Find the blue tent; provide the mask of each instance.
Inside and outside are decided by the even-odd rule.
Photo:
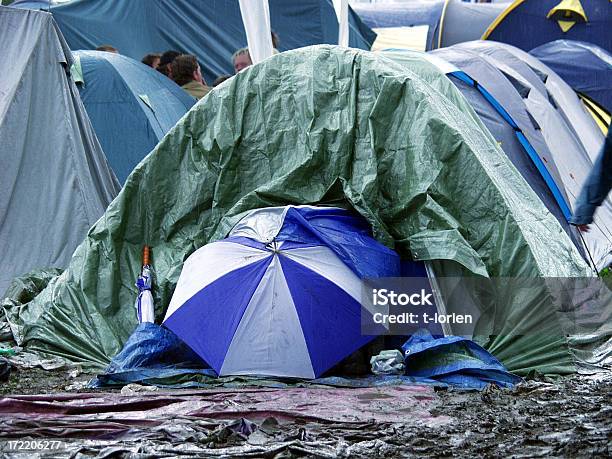
[[[593,132],[600,135],[589,116],[582,108],[573,91],[568,87],[563,92],[559,91],[561,87],[554,88],[548,85],[556,80],[553,70],[536,68],[542,64],[530,55],[507,44],[485,41],[476,41],[454,45],[453,49],[468,51],[481,57],[500,71],[522,97],[525,105],[537,128],[542,134],[559,173],[554,179],[557,186],[565,192],[572,210],[583,183],[592,167],[592,160],[587,149],[577,133],[578,123],[569,121],[574,118],[578,121],[583,120],[592,124]],[[582,236],[589,254],[589,258],[598,271],[612,264],[612,214],[609,206],[602,206],[596,217],[596,221],[590,232]],[[565,93],[577,100],[570,104],[563,98]],[[488,83],[486,78],[470,73],[478,81]],[[536,62],[532,63],[526,62],[525,57]],[[594,150],[599,150],[601,144],[597,144]],[[548,167],[550,161],[543,160]]]
[[[137,164],[156,146],[159,141],[195,103],[195,99],[164,75],[141,63],[127,57],[112,53],[97,51],[74,51],[73,77],[77,82],[81,98],[110,165],[122,184]]]
[[[608,112],[612,111],[612,54],[605,50],[591,43],[569,40],[557,40],[532,49],[530,53],[552,69],[576,91],[590,98],[605,108]]]
[[[510,6],[499,15],[483,35],[483,39],[507,43],[527,51],[548,42],[560,39],[567,39],[584,41],[595,44],[609,51],[612,49],[612,2],[608,0],[515,0]]]
[[[71,49],[94,49],[103,44],[109,44],[117,48],[120,53],[139,60],[148,53],[161,52],[172,49],[196,55],[202,67],[204,77],[210,84],[218,75],[234,73],[231,58],[233,52],[247,44],[246,36],[237,0],[217,0],[213,2],[201,0],[73,0],[67,3],[57,4],[45,2],[33,2],[51,11]],[[338,22],[331,0],[302,0],[298,2],[279,0],[269,0],[271,27],[280,36],[280,51],[318,44],[335,44],[338,39]],[[349,44],[353,48],[369,49],[376,35],[350,9],[349,16],[350,37]],[[13,6],[33,7],[32,0],[17,2]]]

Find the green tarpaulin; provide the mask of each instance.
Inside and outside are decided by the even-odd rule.
[[[212,90],[171,131],[131,174],[122,190],[76,252],[69,267],[34,300],[8,315],[24,326],[20,341],[29,349],[103,366],[116,354],[137,324],[133,303],[137,293],[134,283],[140,267],[143,243],[152,246],[157,317],[162,318],[185,259],[198,247],[225,236],[242,213],[253,208],[291,204],[338,203],[353,207],[371,223],[375,236],[407,258],[433,261],[439,276],[451,272],[476,276],[528,277],[585,276],[589,271],[565,233],[510,162],[453,85],[427,61],[416,58],[400,63],[370,52],[319,46],[279,54],[245,71]],[[483,341],[509,368],[523,373],[531,369],[558,372],[572,371],[574,358],[554,313],[544,297],[510,299],[495,311],[496,337]],[[545,324],[545,332],[529,335],[511,333],[521,321],[526,331]],[[489,316],[482,318],[475,331],[489,334],[491,325]]]

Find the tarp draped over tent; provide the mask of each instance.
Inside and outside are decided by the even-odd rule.
[[[585,95],[592,99],[610,113],[612,109],[612,54],[604,49],[591,43],[571,40],[557,40],[530,50],[530,54],[549,67],[576,91]]]
[[[217,0],[213,3],[203,0],[74,0],[66,3],[51,4],[50,8],[71,49],[94,49],[103,44],[111,44],[122,54],[138,60],[148,53],[161,52],[173,49],[197,56],[202,68],[203,75],[210,85],[218,75],[234,74],[231,57],[235,51],[247,45],[246,35],[241,16],[238,0]],[[338,22],[331,0],[302,0],[298,2],[281,0],[269,0],[271,28],[280,36],[280,51],[318,44],[336,44],[338,39]],[[369,49],[376,35],[349,8],[349,46],[362,49]]]
[[[504,44],[479,41],[455,45],[458,49],[471,51],[478,54],[503,73],[506,77],[522,95],[526,107],[540,129],[560,174],[560,181],[557,185],[564,190],[573,208],[582,186],[592,166],[592,161],[573,128],[567,121],[551,96],[544,81],[543,74],[523,61]],[[598,270],[606,268],[612,261],[612,203],[608,199],[596,214],[593,230],[584,235],[589,255]],[[583,110],[579,104],[578,109]]]
[[[65,268],[75,249],[118,192],[119,184],[108,166],[75,87],[69,76],[69,68],[72,62],[70,52],[50,13],[0,7],[0,38],[3,60],[8,65],[0,75],[0,156],[1,160],[0,181],[0,296],[4,293],[12,278],[36,268],[52,267]]]
[[[612,50],[612,4],[609,0],[574,0],[570,2],[559,0],[515,0],[495,20],[483,35],[483,39],[506,43],[527,51],[546,43],[559,39],[567,39],[585,41],[595,44],[609,51]],[[576,7],[572,13],[572,6]]]
[[[331,203],[353,207],[371,224],[374,236],[408,259],[434,260],[436,270],[453,266],[456,272],[481,276],[588,276],[590,272],[566,234],[497,145],[463,97],[440,71],[435,87],[419,75],[423,68],[436,69],[429,61],[409,69],[381,56],[355,50],[318,46],[279,54],[246,70],[216,88],[181,120],[131,174],[122,190],[75,253],[70,267],[12,319],[23,326],[19,342],[30,350],[68,357],[72,360],[104,365],[118,352],[137,324],[132,304],[137,294],[132,280],[139,269],[142,244],[152,246],[156,312],[159,319],[166,310],[186,256],[205,244],[225,237],[247,210],[289,204]],[[526,372],[533,368],[561,372],[572,371],[576,363],[555,312],[545,296],[526,301],[509,293],[496,309],[497,337],[484,343],[513,371]],[[474,332],[489,335],[492,317],[484,316]]]
[[[128,57],[112,53],[97,51],[74,51],[73,77],[77,80],[80,95],[91,122],[109,163],[122,184],[136,165],[156,146],[159,141],[195,103],[195,99],[172,81],[160,73],[149,67]]]

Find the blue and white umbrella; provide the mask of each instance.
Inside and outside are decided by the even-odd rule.
[[[259,375],[306,378],[316,378],[372,339],[361,334],[362,312],[369,313],[369,307],[361,304],[362,284],[360,277],[398,276],[399,259],[396,253],[372,239],[365,221],[342,209],[300,206],[262,209],[250,212],[234,228],[227,239],[209,244],[196,251],[186,260],[164,321],[167,326],[196,352],[220,375]]]

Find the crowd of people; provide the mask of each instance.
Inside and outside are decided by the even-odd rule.
[[[158,53],[147,54],[142,58],[141,62],[150,67],[158,71],[174,81],[193,97],[199,100],[207,94],[211,88],[204,79],[199,63],[194,55],[184,54],[174,50],[168,50],[162,54]],[[247,47],[237,50],[232,57],[232,62],[235,74],[252,65],[252,61]],[[114,53],[120,53],[117,49],[107,44],[99,46],[96,50]],[[278,53],[279,36],[273,31],[271,36],[274,53]],[[212,88],[233,76],[225,74],[217,77],[212,83]]]
[[[148,54],[142,58],[142,63],[158,71],[175,82],[191,95],[198,100],[205,96],[210,91],[210,87],[205,80],[202,74],[200,66],[195,55],[183,54],[177,51],[169,50],[162,54],[156,53]],[[232,58],[235,74],[253,64],[252,63],[248,48],[242,48],[235,52]],[[118,50],[110,45],[101,45],[96,49],[99,51],[118,53]],[[233,76],[231,75],[221,75],[212,82],[212,88]]]

